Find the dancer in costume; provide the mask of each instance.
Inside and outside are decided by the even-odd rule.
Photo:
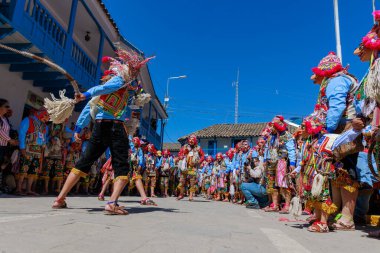
[[[141,60],[140,56],[133,52],[129,52],[120,48],[117,52],[118,59],[109,57],[102,59],[106,62],[110,62],[110,71],[106,74],[111,78],[103,85],[95,86],[84,93],[77,96],[77,99],[82,100],[90,97],[101,96],[97,99],[90,102],[96,103],[96,110],[92,111],[95,119],[94,129],[86,151],[69,175],[61,192],[53,204],[53,208],[66,208],[65,198],[73,186],[90,171],[92,165],[105,151],[109,147],[111,151],[112,161],[112,166],[115,172],[115,178],[114,189],[110,198],[105,207],[106,214],[110,214],[125,215],[129,213],[122,207],[120,207],[117,202],[120,195],[128,181],[128,174],[130,170],[128,162],[129,156],[129,139],[123,125],[126,117],[126,112],[129,94],[128,89],[135,89],[129,84],[138,77],[141,67],[150,59]],[[78,140],[82,124],[80,115],[77,124],[75,136]],[[85,108],[82,114],[86,114],[91,110],[91,103],[88,103]]]
[[[153,144],[148,144],[147,147],[147,152],[145,155],[145,168],[144,175],[145,183],[144,188],[145,186],[145,192],[148,192],[148,188],[150,188],[150,193],[151,197],[156,197],[155,193],[154,192],[156,185],[157,177],[156,158],[156,154],[157,152]]]
[[[213,160],[211,156],[209,157],[211,158],[207,157],[204,162],[203,160],[201,174],[203,175],[202,178],[203,178],[202,183],[202,189],[203,187],[206,194],[205,195],[206,199],[211,200],[212,200],[211,183],[212,176],[213,170]]]
[[[231,198],[233,203],[243,203],[239,201],[242,199],[242,195],[240,189],[241,180],[240,175],[238,168],[239,166],[238,162],[241,156],[241,142],[237,142],[234,149],[233,168],[231,172],[231,182],[233,190],[233,193],[231,193]]]
[[[311,79],[317,84],[320,84],[320,89],[316,106],[313,113],[304,121],[304,129],[306,138],[302,150],[302,158],[301,165],[303,172],[306,176],[303,181],[306,185],[304,187],[304,194],[307,199],[307,204],[314,209],[317,220],[307,229],[312,232],[328,232],[327,220],[329,216],[337,211],[339,206],[343,203],[342,215],[333,227],[340,229],[344,227],[348,229],[354,226],[353,222],[351,223],[354,206],[350,215],[350,203],[355,203],[357,192],[356,171],[357,152],[341,158],[335,163],[332,159],[331,152],[326,148],[328,143],[333,141],[331,136],[325,136],[321,139],[310,142],[313,138],[325,129],[329,133],[335,133],[340,134],[350,129],[355,117],[355,110],[353,104],[353,98],[358,86],[355,78],[344,69],[339,58],[333,53],[329,53],[326,57],[322,59],[317,67],[313,69],[314,74]],[[332,183],[331,187],[332,191],[333,200],[330,199],[330,187],[328,178]]]
[[[38,174],[41,170],[44,149],[47,143],[48,129],[45,123],[49,120],[49,116],[46,110],[42,109],[30,116],[24,119],[21,123],[19,134],[20,145],[21,155],[21,165],[18,183],[16,193],[23,194],[21,188],[25,177],[27,177],[27,188],[26,194],[31,195],[39,195],[32,190],[33,183],[37,180]]]
[[[50,178],[50,174],[53,174],[53,180],[56,184],[56,188],[55,193],[59,193],[62,185],[63,177],[63,156],[61,140],[59,136],[54,136],[50,137],[50,140],[46,148],[45,153],[46,158],[45,163],[41,177],[44,182],[44,189],[43,194],[48,194],[48,189]]]
[[[156,206],[157,204],[152,200],[148,198],[144,188],[144,185],[142,180],[145,166],[145,159],[142,148],[141,147],[141,140],[137,137],[133,137],[131,143],[131,149],[130,162],[132,169],[132,176],[130,180],[128,188],[128,192],[130,193],[135,186],[136,186],[141,198],[140,204],[143,205],[151,205]]]
[[[233,157],[234,159],[234,154],[235,150],[232,148],[231,148],[226,152],[226,156],[224,160],[226,165],[226,176],[228,181],[227,190],[226,195],[227,193],[227,198],[224,199],[223,202],[229,202],[233,197],[234,193],[232,176],[232,172],[234,169],[234,162]]]
[[[101,172],[103,174],[102,181],[102,187],[101,191],[98,196],[98,200],[103,201],[105,200],[104,196],[110,184],[114,179],[114,171],[112,167],[112,158],[110,157],[102,167]]]
[[[215,199],[217,201],[228,199],[228,195],[226,177],[226,173],[227,167],[222,153],[217,153],[216,158],[214,164],[214,170],[216,171],[217,179],[217,195]]]
[[[176,200],[180,200],[184,198],[186,184],[189,182],[190,186],[189,193],[190,191],[189,197],[189,201],[192,201],[194,194],[196,190],[196,186],[197,170],[199,165],[203,162],[204,158],[204,153],[201,147],[198,145],[198,141],[196,135],[191,135],[188,139],[188,143],[184,145],[181,149],[183,155],[185,159],[185,168],[181,171],[180,182],[178,187],[180,191],[180,194]]]
[[[160,161],[156,162],[159,169],[160,177],[160,182],[161,194],[165,197],[169,197],[168,191],[169,187],[169,177],[171,173],[171,171],[174,166],[173,158],[171,157],[170,152],[167,148],[163,152],[163,157],[161,157]]]
[[[287,131],[287,127],[283,117],[279,115],[274,118],[269,126],[271,130],[271,135],[269,143],[270,159],[270,163],[268,164],[267,175],[267,191],[271,196],[273,203],[264,210],[268,212],[272,212],[289,213],[289,210],[291,198],[291,191],[289,188],[289,181],[288,172],[294,170],[296,163],[295,142],[292,135]],[[280,202],[280,194],[284,196],[285,204],[281,210],[279,206]]]

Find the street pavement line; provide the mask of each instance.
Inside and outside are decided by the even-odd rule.
[[[288,236],[283,232],[281,230],[269,228],[260,228],[260,229],[267,237],[272,243],[280,253],[310,253],[310,251],[308,250],[300,244],[295,240]]]
[[[250,210],[248,209],[246,210],[248,215],[253,218],[264,218],[259,214],[258,210]]]
[[[38,214],[22,215],[14,216],[0,217],[0,223],[12,222],[17,221],[33,219],[49,217],[60,216],[70,215],[74,213],[61,212],[57,212],[55,213],[50,213]]]

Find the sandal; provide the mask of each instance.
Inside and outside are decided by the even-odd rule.
[[[354,223],[350,225],[348,225],[344,223],[341,221],[337,221],[336,223],[332,224],[332,228],[335,230],[340,231],[354,231],[355,229],[355,223]]]
[[[307,230],[310,232],[321,233],[328,233],[329,231],[329,227],[328,229],[327,223],[322,222],[318,221],[316,221],[310,226],[309,226]]]
[[[67,203],[65,202],[65,198],[56,198],[56,199],[53,204],[52,207],[54,209],[60,209],[67,208]]]
[[[283,208],[278,212],[281,214],[289,214],[289,205],[284,205]]]
[[[271,204],[263,209],[265,212],[279,212],[279,206],[277,205],[275,206],[273,202],[272,204]]]
[[[117,201],[110,201],[109,203],[108,201],[105,207],[104,211],[106,215],[127,215],[129,214],[128,211],[124,210],[124,207],[117,204]]]
[[[151,206],[157,206],[157,204],[152,200],[148,198],[144,199],[146,200],[141,200],[140,204],[142,205]]]
[[[99,194],[98,197],[99,202],[100,201],[104,201],[105,199],[103,194]]]
[[[180,200],[184,198],[184,196],[183,195],[179,195],[176,199],[176,200]]]

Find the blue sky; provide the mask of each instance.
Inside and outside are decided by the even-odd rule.
[[[167,78],[171,76],[188,75],[187,79],[171,81],[170,86],[169,120],[166,128],[164,142],[171,142],[184,135],[211,125],[221,123],[234,123],[234,103],[235,91],[231,84],[236,78],[237,69],[240,68],[239,103],[239,123],[260,122],[269,121],[276,114],[282,114],[286,117],[304,116],[311,112],[319,89],[310,81],[311,69],[330,51],[335,51],[335,32],[332,0],[309,1],[301,0],[286,1],[280,0],[265,1],[253,0],[140,0],[136,1],[114,0],[103,0],[125,38],[144,52],[147,56],[156,55],[156,59],[149,64],[151,75],[158,95],[163,101]],[[372,0],[340,0],[339,5],[343,59],[344,64],[350,64],[350,71],[360,79],[364,74],[368,66],[351,53],[372,26]]]

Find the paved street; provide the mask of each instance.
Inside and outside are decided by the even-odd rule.
[[[247,209],[241,206],[218,202],[209,202],[199,198],[193,202],[183,201],[177,202],[174,198],[164,199],[156,199],[160,207],[140,207],[137,197],[123,197],[120,202],[127,207],[131,215],[125,216],[105,216],[101,210],[105,203],[100,202],[94,197],[72,197],[67,200],[70,208],[63,210],[51,210],[49,206],[53,202],[54,197],[28,198],[0,198],[0,253],[23,252],[48,252],[52,253],[67,252],[193,252],[201,253],[206,252],[290,252],[294,253],[303,252],[376,252],[380,247],[380,240],[365,237],[365,233],[359,230],[352,232],[338,232],[326,234],[313,234],[306,231],[302,222],[279,222],[280,217],[293,218],[282,215]]]

